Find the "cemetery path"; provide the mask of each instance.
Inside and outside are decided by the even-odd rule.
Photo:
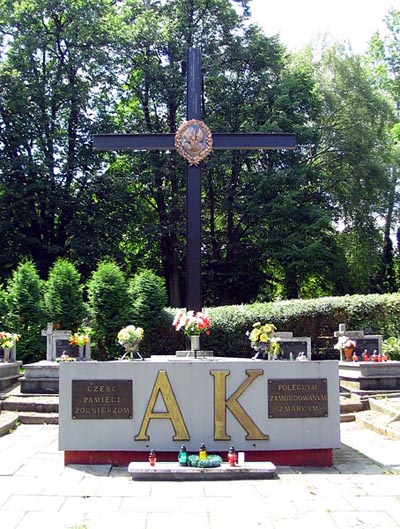
[[[221,529],[225,527],[253,529],[291,529],[298,525],[307,525],[308,529],[350,529],[354,528],[381,529],[400,529],[400,442],[366,429],[356,422],[341,424],[342,446],[334,451],[334,465],[330,468],[301,467],[278,467],[278,479],[272,480],[206,482],[136,482],[131,480],[125,467],[114,468],[108,465],[63,467],[63,453],[58,450],[58,425],[22,425],[10,434],[0,437],[0,529],[25,529],[39,526],[43,529],[97,529],[114,527],[120,529],[159,529],[170,526],[176,529]]]

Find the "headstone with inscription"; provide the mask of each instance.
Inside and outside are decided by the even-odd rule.
[[[293,337],[293,332],[276,332],[271,335],[275,338],[279,338],[280,349],[279,358],[286,360],[295,359],[299,357],[299,355],[303,355],[309,360],[311,360],[311,337]]]

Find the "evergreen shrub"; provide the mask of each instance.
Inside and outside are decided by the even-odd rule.
[[[20,339],[17,345],[17,360],[21,360],[26,363],[42,360],[46,357],[45,341],[41,335],[41,331],[45,326],[46,320],[44,308],[43,293],[43,284],[39,277],[36,267],[30,260],[18,266],[9,280],[7,284],[6,304],[7,304],[8,313],[4,323],[4,330],[20,334]]]
[[[161,312],[167,303],[167,293],[164,279],[158,276],[152,270],[145,270],[136,274],[130,281],[128,290],[131,303],[132,312],[131,313],[132,323],[144,329],[144,338],[140,346],[140,353],[145,355],[159,351],[163,351],[163,333],[159,332]]]
[[[116,263],[106,261],[100,263],[97,268],[93,273],[87,285],[90,315],[90,326],[93,332],[93,340],[94,352],[93,357],[102,360],[112,359],[121,356],[123,352],[120,345],[117,342],[117,334],[122,328],[131,323],[131,313],[129,296],[128,291],[128,284],[121,270]]]
[[[51,269],[45,287],[45,292],[44,297],[48,321],[58,322],[61,329],[70,330],[75,333],[82,324],[83,320],[87,314],[87,309],[84,303],[82,293],[83,287],[80,283],[81,280],[80,275],[75,266],[70,262],[64,259],[60,258],[56,262]]]

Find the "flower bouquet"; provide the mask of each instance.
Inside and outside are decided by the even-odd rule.
[[[191,350],[194,351],[200,350],[200,335],[203,334],[210,335],[210,323],[207,311],[205,313],[201,312],[188,311],[186,314],[179,309],[176,314],[172,325],[173,325],[176,331],[182,330],[186,336],[190,337],[191,343]]]
[[[280,350],[280,338],[275,338],[271,336],[276,330],[275,325],[269,323],[261,324],[261,322],[255,322],[252,331],[246,333],[250,340],[252,348],[257,351],[255,356],[252,358],[257,359],[261,352],[264,357],[267,353],[269,359],[275,359],[278,357]]]
[[[125,354],[122,356],[121,360],[123,360],[129,352],[131,359],[135,351],[139,358],[143,360],[143,358],[138,351],[139,345],[143,338],[144,334],[143,328],[132,325],[128,325],[120,330],[117,335],[117,339],[119,344],[123,346],[125,350]]]
[[[352,360],[353,352],[356,347],[356,342],[348,337],[346,336],[340,336],[337,342],[334,346],[334,348],[340,350],[343,355],[344,355],[344,360],[346,361],[350,361]]]
[[[1,347],[4,351],[4,362],[9,362],[10,354],[10,350],[16,343],[20,338],[20,335],[15,333],[4,332],[0,332],[0,345]]]
[[[9,348],[13,347],[20,338],[20,335],[15,333],[5,332],[0,332],[0,345],[3,349],[5,348]]]
[[[89,337],[87,334],[81,333],[73,333],[69,338],[69,343],[74,346],[83,347],[89,342]]]

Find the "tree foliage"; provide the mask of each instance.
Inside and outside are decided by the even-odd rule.
[[[294,132],[299,143],[295,151],[228,151],[211,154],[202,165],[203,239],[202,243],[204,300],[208,305],[359,292],[382,292],[396,290],[395,255],[391,242],[398,223],[399,11],[391,10],[387,18],[387,36],[375,35],[368,58],[355,55],[342,46],[325,47],[318,59],[308,51],[292,56],[276,36],[270,37],[249,22],[250,1],[210,0],[121,0],[38,0],[14,2],[1,0],[0,35],[3,44],[0,59],[0,235],[4,244],[0,260],[0,275],[5,281],[24,257],[32,260],[43,279],[59,257],[72,259],[85,281],[103,259],[108,258],[128,276],[147,268],[164,278],[170,306],[185,305],[185,163],[175,152],[93,153],[92,134],[99,132],[174,133],[185,118],[186,88],[186,49],[192,46],[201,49],[203,82],[202,115],[213,132]],[[106,355],[112,343],[102,346]]]
[[[43,276],[57,257],[66,255],[70,242],[69,228],[75,213],[81,206],[81,197],[87,193],[96,169],[91,147],[91,136],[101,120],[101,112],[108,99],[107,91],[113,78],[113,62],[107,60],[112,54],[110,35],[111,0],[88,0],[34,0],[17,2],[1,1],[0,33],[3,38],[3,54],[0,66],[0,143],[3,149],[0,164],[0,209],[3,220],[0,226],[1,237],[8,243],[0,258],[0,265],[5,271],[23,255],[33,259]]]

